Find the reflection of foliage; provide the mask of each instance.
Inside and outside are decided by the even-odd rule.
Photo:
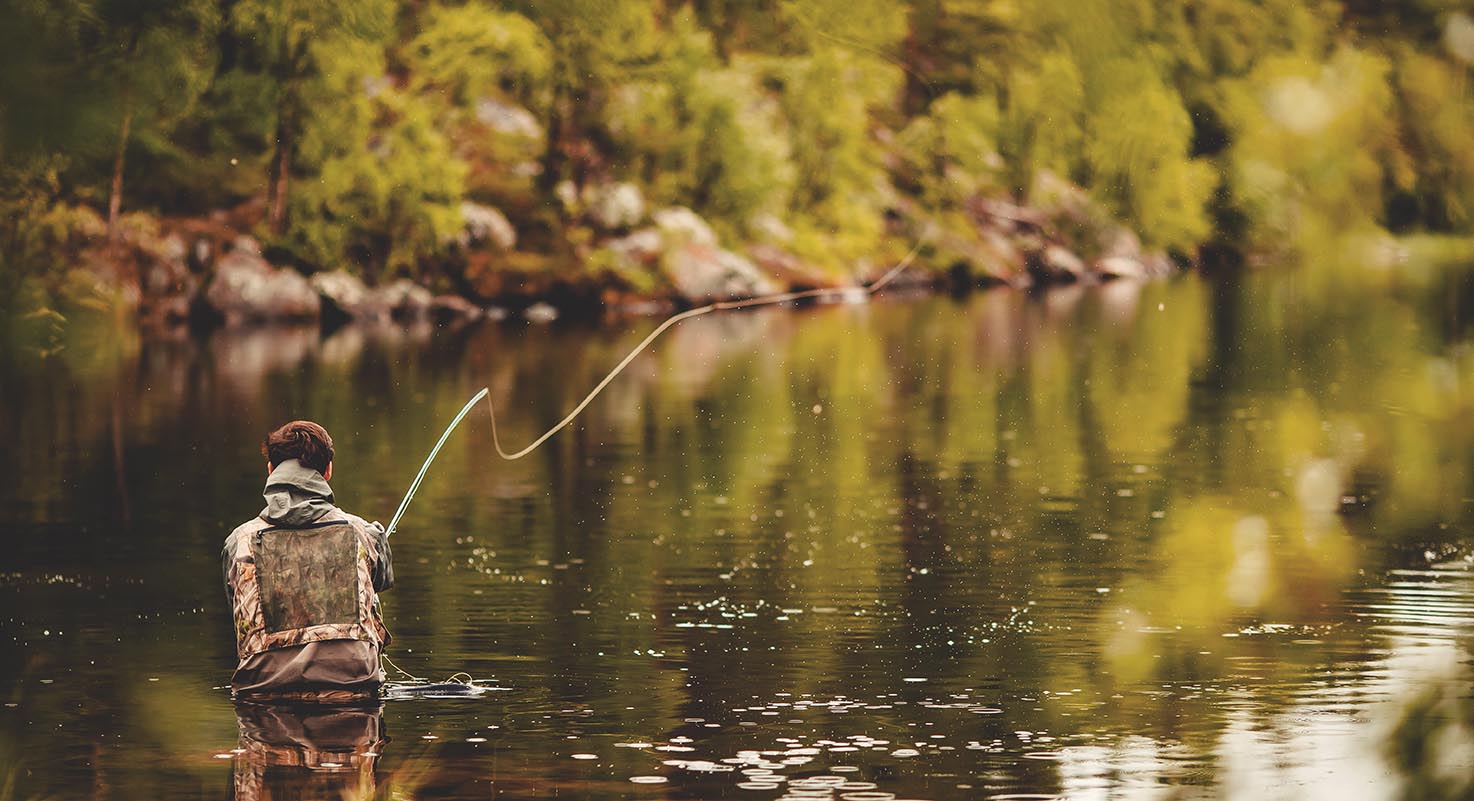
[[[1406,801],[1433,801],[1469,798],[1474,791],[1474,780],[1468,771],[1468,756],[1474,749],[1474,708],[1467,691],[1471,677],[1466,652],[1451,653],[1438,649],[1429,649],[1418,677],[1421,690],[1397,701],[1397,718],[1385,740],[1386,757],[1404,780],[1400,798]]]
[[[408,669],[466,668],[479,676],[508,674],[506,658],[539,660],[518,675],[529,696],[604,700],[624,693],[650,699],[637,713],[597,705],[618,726],[691,716],[707,699],[700,681],[741,671],[740,687],[862,694],[865,679],[923,667],[936,683],[975,688],[1004,675],[1040,687],[1126,695],[1098,712],[1105,728],[1211,742],[1212,725],[1182,731],[1177,716],[1213,711],[1220,699],[1160,701],[1139,691],[1149,684],[1200,679],[1228,660],[1272,652],[1269,682],[1316,665],[1327,649],[1274,642],[1269,623],[1331,639],[1338,591],[1379,566],[1375,549],[1461,518],[1474,468],[1470,354],[1418,295],[1348,293],[1329,305],[1309,303],[1291,275],[1212,285],[1190,275],[1173,282],[1078,288],[1031,297],[1020,292],[713,316],[680,326],[632,365],[574,426],[523,462],[490,462],[486,418],[474,415],[447,445],[395,539],[402,573],[387,601]],[[86,520],[89,538],[119,530],[111,506],[78,497],[114,497],[107,469],[78,472],[75,453],[109,453],[115,437],[136,472],[156,466],[159,478],[134,487],[154,511],[191,522],[158,528],[188,569],[211,592],[218,509],[242,507],[259,488],[253,441],[286,414],[318,415],[339,436],[340,497],[348,508],[372,515],[390,512],[431,437],[479,385],[493,387],[507,444],[522,444],[559,417],[655,323],[627,332],[494,325],[414,343],[352,327],[331,335],[271,333],[166,349],[78,349],[16,380],[16,416],[9,440],[25,467],[8,484],[38,521]],[[129,701],[160,720],[140,730],[174,749],[176,736],[159,731],[217,700],[193,691],[180,694],[176,711],[147,691]],[[174,433],[183,421],[245,467],[202,472]],[[1044,700],[1026,727],[1071,726]],[[90,538],[76,549],[109,564],[118,557]],[[672,622],[738,622],[734,630],[688,630]],[[1348,623],[1341,643],[1361,655],[1363,630]],[[182,485],[196,501],[182,508],[165,497]],[[771,615],[788,606],[804,610],[777,625]]]

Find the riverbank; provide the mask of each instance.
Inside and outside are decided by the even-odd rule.
[[[23,285],[16,299],[19,341],[42,351],[59,346],[60,334],[74,316],[104,316],[147,332],[226,329],[286,323],[317,323],[330,328],[349,322],[451,322],[519,316],[541,323],[565,316],[665,313],[706,303],[798,290],[856,288],[869,283],[915,249],[914,265],[900,280],[908,286],[941,289],[999,285],[1024,288],[1037,285],[1147,279],[1171,274],[1177,267],[1164,253],[1144,250],[1137,235],[1110,219],[1079,187],[1046,178],[1043,204],[1023,206],[1004,199],[976,198],[964,208],[938,214],[899,198],[885,213],[888,249],[842,275],[800,261],[784,244],[793,237],[777,219],[766,221],[764,242],[724,241],[709,222],[688,208],[675,206],[649,210],[634,184],[612,184],[581,190],[563,187],[565,217],[561,241],[540,251],[519,248],[519,231],[499,209],[466,202],[447,264],[427,265],[418,280],[399,275],[376,279],[354,264],[322,271],[294,263],[288,252],[254,236],[262,229],[259,210],[248,207],[182,219],[127,214],[111,239],[101,216],[82,206],[58,215],[56,256],[70,265],[49,285]]]

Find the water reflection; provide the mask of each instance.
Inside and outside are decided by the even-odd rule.
[[[377,789],[376,766],[386,742],[381,706],[288,706],[237,702],[236,709],[240,738],[235,754],[232,798],[238,801],[285,801],[322,798],[365,799],[373,797]]]
[[[899,797],[957,798],[1030,793],[1075,797],[1434,797],[1456,793],[1468,720],[1458,696],[1474,598],[1467,557],[1474,460],[1471,329],[1420,293],[1345,294],[1315,305],[1292,278],[1213,284],[1189,275],[1170,283],[1076,287],[1036,296],[1008,291],[703,317],[680,326],[637,361],[575,425],[526,460],[505,464],[490,456],[488,420],[476,414],[449,443],[394,538],[399,584],[387,602],[398,665],[434,679],[460,670],[509,690],[481,700],[392,702],[384,714],[402,745],[384,754],[378,793],[455,797],[562,792],[586,797],[673,794],[709,797],[892,793]],[[562,416],[656,321],[630,320],[608,328],[493,323],[456,331],[352,328],[129,344],[0,368],[13,400],[0,410],[0,433],[18,455],[0,465],[0,517],[8,546],[0,566],[0,698],[0,764],[40,765],[97,746],[112,796],[201,796],[231,735],[210,710],[224,708],[231,647],[214,558],[226,530],[259,507],[259,433],[292,416],[320,418],[338,440],[335,488],[345,508],[386,519],[442,425],[479,386],[491,386],[506,443],[520,446]],[[19,797],[76,794],[93,781],[93,767],[79,763],[16,776]]]

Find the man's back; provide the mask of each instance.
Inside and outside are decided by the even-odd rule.
[[[290,699],[343,700],[374,694],[383,681],[378,655],[388,639],[376,595],[393,584],[391,555],[384,530],[336,507],[324,473],[331,476],[331,461],[322,472],[292,457],[272,462],[265,490],[266,507],[258,516],[236,528],[226,540],[221,562],[235,625],[239,661],[231,685],[237,696],[267,696]],[[294,436],[285,437],[287,452],[303,450]],[[292,423],[267,438],[267,449],[283,431],[301,423]],[[331,440],[316,426],[325,441],[330,460]],[[307,458],[323,462],[309,447]]]

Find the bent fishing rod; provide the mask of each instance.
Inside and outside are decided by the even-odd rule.
[[[897,264],[872,283],[858,287],[825,288],[777,294],[735,301],[720,301],[672,315],[655,328],[602,378],[567,415],[521,450],[508,453],[500,442],[494,405],[490,398],[489,388],[483,387],[465,404],[439,438],[415,477],[386,530],[386,537],[392,535],[422,482],[429,468],[452,433],[480,400],[486,398],[491,422],[493,442],[498,456],[507,461],[520,459],[533,451],[578,417],[584,410],[632,361],[666,331],[682,321],[714,312],[778,304],[811,298],[840,295],[858,290],[868,297],[876,293],[909,266],[930,237],[923,237]]]

